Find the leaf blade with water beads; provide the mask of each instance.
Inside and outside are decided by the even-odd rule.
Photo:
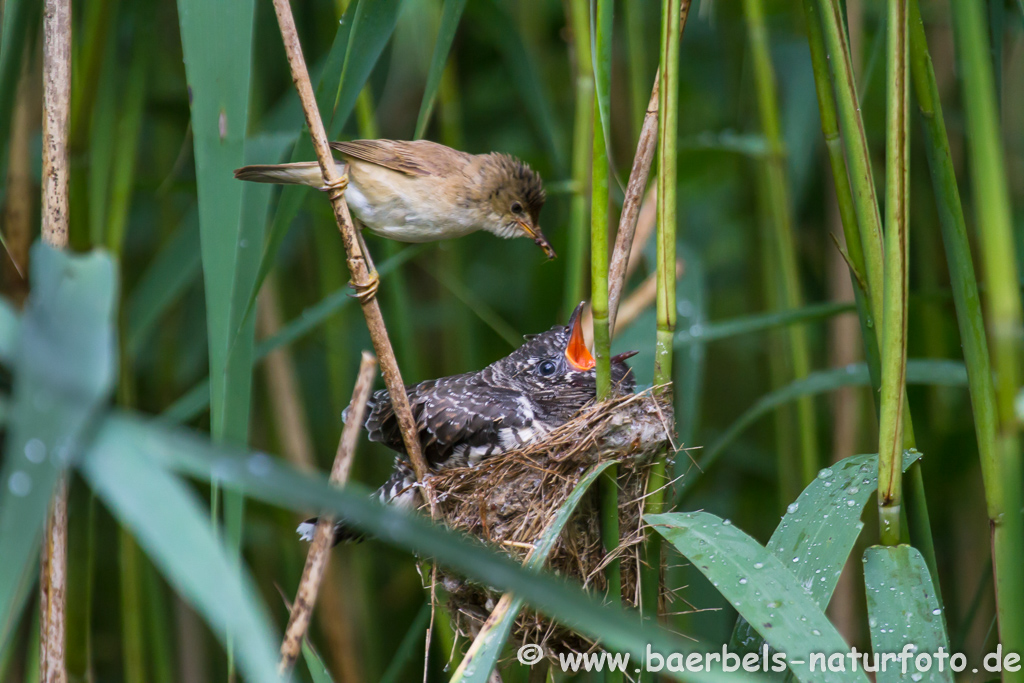
[[[707,577],[718,590],[776,651],[771,665],[782,659],[796,678],[805,683],[868,681],[862,672],[814,669],[813,653],[835,653],[847,651],[846,644],[813,599],[780,559],[749,536],[726,521],[706,512],[645,515],[644,519]]]
[[[929,571],[921,552],[907,544],[889,547],[873,546],[866,550],[863,560],[871,642],[875,653],[899,653],[908,645],[912,645],[914,654],[931,654],[930,662],[939,651],[949,654],[950,650],[945,621]],[[893,665],[877,672],[877,683],[892,683],[909,680],[915,683],[952,683],[954,678],[948,661],[941,672],[933,661],[927,671],[917,670],[915,661],[911,659],[905,674],[901,666]]]

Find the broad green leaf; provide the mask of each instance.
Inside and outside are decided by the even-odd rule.
[[[487,683],[503,649],[524,601],[517,595],[505,594],[494,611],[504,608],[504,612],[496,622],[492,623],[493,613],[479,633],[469,651],[452,677],[452,683]],[[584,496],[601,473],[614,463],[609,461],[593,467],[578,483],[536,543],[534,549],[523,564],[526,569],[537,572],[541,570],[567,522]],[[476,649],[479,642],[481,647]]]
[[[880,668],[876,676],[879,683],[902,681],[920,683],[924,681],[953,683],[954,679],[949,658],[950,650],[944,616],[928,569],[921,553],[910,545],[901,545],[893,547],[873,546],[867,549],[863,558],[870,633],[873,652],[881,658],[881,653],[901,653],[908,645],[914,659],[908,658],[905,674],[901,662],[890,662],[883,672]],[[926,670],[916,668],[916,656],[929,654],[930,667]],[[935,656],[941,652],[948,657],[941,660]],[[943,671],[938,670],[940,661],[944,662]]]
[[[123,526],[128,528],[171,585],[205,618],[223,643],[231,633],[234,654],[247,680],[265,683],[278,683],[276,655],[278,642],[256,588],[247,571],[218,541],[210,524],[205,504],[176,476],[160,467],[156,461],[138,456],[146,433],[115,428],[89,450],[80,468],[88,483]]]
[[[78,454],[91,420],[110,395],[115,380],[117,365],[115,325],[117,294],[117,274],[111,258],[101,251],[75,256],[38,243],[33,247],[31,266],[33,289],[23,318],[14,363],[13,397],[3,465],[0,473],[0,587],[0,650],[7,640],[24,599],[26,584],[32,581],[38,568],[34,562],[42,536],[52,491],[62,471]]]
[[[308,638],[304,638],[301,647],[302,654],[313,683],[334,683],[333,680],[318,653],[313,649],[309,643]]]
[[[710,342],[750,333],[765,331],[781,327],[824,319],[850,312],[857,312],[854,303],[823,303],[805,306],[797,309],[742,316],[727,320],[711,322],[705,325],[697,325],[682,329],[676,334],[675,345],[677,349],[701,342]]]
[[[807,683],[850,681],[866,682],[867,678],[863,673],[823,671],[819,664],[813,672],[811,653],[845,653],[848,647],[812,597],[783,562],[749,536],[726,521],[706,512],[645,515],[644,519],[694,565],[776,651],[775,657],[782,657],[796,678]]]
[[[234,415],[248,414],[248,366],[232,373],[228,367],[229,346],[238,323],[234,324],[240,270],[242,232],[252,229],[243,223],[244,186],[233,178],[233,170],[243,164],[250,92],[254,7],[254,0],[243,0],[227,3],[213,3],[202,0],[178,0],[178,11],[184,64],[189,93],[197,185],[202,264],[206,294],[213,415],[211,428],[216,437],[244,441],[246,425],[228,416],[233,398],[244,399],[245,406],[234,406]],[[257,251],[258,240],[248,250]]]
[[[870,386],[870,379],[866,363],[855,363],[844,367],[815,372],[763,396],[734,422],[712,445],[705,449],[696,469],[679,483],[675,499],[676,507],[699,478],[701,474],[706,473],[728,446],[756,421],[778,407],[803,396],[827,393],[847,386]],[[934,386],[967,387],[966,370],[963,363],[957,361],[916,359],[907,361],[907,384],[914,384]]]
[[[283,327],[273,336],[262,340],[258,343],[252,358],[253,364],[257,363],[274,350],[287,345],[301,338],[324,323],[328,319],[352,303],[351,291],[347,286],[339,289],[312,306],[308,307],[296,318]],[[198,416],[210,404],[210,391],[209,378],[205,378],[166,409],[161,416],[161,421],[173,424],[184,423]],[[382,281],[389,274],[425,249],[426,245],[409,246],[377,267]]]
[[[133,458],[208,480],[214,477],[225,487],[235,488],[246,496],[297,511],[321,511],[343,519],[354,527],[395,547],[429,557],[467,576],[497,589],[517,593],[533,608],[601,642],[609,648],[643,658],[648,648],[663,655],[695,652],[692,645],[675,634],[616,607],[607,606],[572,583],[547,574],[530,572],[509,558],[464,535],[434,525],[420,515],[404,512],[371,500],[366,489],[355,484],[334,490],[323,476],[306,475],[263,453],[248,454],[223,446],[218,446],[182,430],[165,430],[131,417],[115,416],[104,421],[91,448],[93,454],[115,449],[115,444],[133,443]],[[676,680],[734,682],[753,677],[719,672],[668,672]]]
[[[394,30],[404,0],[357,0],[350,4],[340,24],[319,81],[315,86],[317,105],[326,130],[331,139],[337,139],[354,108],[357,99]],[[284,186],[251,289],[247,294],[245,319],[250,318],[260,287],[273,266],[280,246],[306,195],[307,188],[300,186]],[[310,161],[316,158],[308,133],[303,128],[291,156],[291,161]],[[268,163],[256,160],[252,163]]]
[[[193,210],[188,213],[144,272],[141,279],[130,294],[126,306],[127,328],[126,351],[133,356],[137,354],[156,324],[190,284],[195,281],[201,269],[198,220],[198,213]]]
[[[820,471],[817,478],[808,485],[795,502],[791,504],[765,548],[787,567],[822,611],[827,607],[843,569],[863,526],[860,520],[864,507],[877,490],[877,454],[852,456]],[[731,641],[735,645],[746,642],[750,651],[759,650],[761,643],[755,631],[744,619],[738,618]],[[904,471],[922,456],[919,452],[906,452],[903,461]]]
[[[444,0],[441,15],[440,23],[435,43],[423,96],[420,107],[415,128],[414,139],[422,138],[428,124],[442,76],[454,38],[457,29],[466,4],[466,0]]]

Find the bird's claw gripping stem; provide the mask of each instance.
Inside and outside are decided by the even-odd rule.
[[[349,183],[347,171],[346,172],[331,182],[324,185],[318,189],[323,192],[327,192],[329,197],[333,201],[342,198]]]
[[[350,279],[349,285],[356,291],[352,296],[365,305],[376,296],[380,281],[380,276],[376,270],[372,270],[368,274],[367,280],[361,283],[356,283]]]

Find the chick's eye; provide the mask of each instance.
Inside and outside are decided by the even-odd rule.
[[[516,201],[511,206],[511,210],[513,214],[520,214],[524,211],[520,202]]]
[[[538,367],[538,371],[540,375],[545,376],[549,376],[553,374],[556,370],[556,366],[554,362],[549,360],[545,360]]]

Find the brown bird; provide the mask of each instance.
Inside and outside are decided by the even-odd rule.
[[[462,236],[483,229],[503,238],[529,237],[552,259],[556,255],[541,230],[538,217],[546,197],[542,180],[527,164],[509,155],[498,153],[471,155],[431,141],[358,140],[347,142],[334,142],[330,145],[342,158],[336,162],[339,173],[347,173],[348,181],[345,198],[353,214],[373,233],[401,242],[425,242]],[[235,171],[235,178],[248,181],[284,184],[304,184],[324,190],[321,172],[316,161],[285,164],[246,166]]]

